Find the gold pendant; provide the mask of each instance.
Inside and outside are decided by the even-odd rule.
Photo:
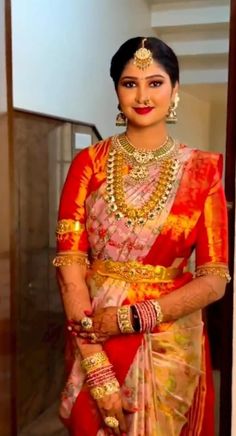
[[[147,168],[143,166],[134,166],[131,170],[129,174],[130,177],[136,181],[142,181],[148,178],[149,173],[148,172]]]

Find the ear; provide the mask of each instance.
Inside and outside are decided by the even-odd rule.
[[[172,90],[172,94],[171,96],[172,100],[174,100],[176,95],[179,91],[179,82],[176,82],[176,83]]]

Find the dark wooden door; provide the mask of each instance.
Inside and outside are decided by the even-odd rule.
[[[236,93],[236,6],[236,0],[231,0],[230,33],[229,62],[228,96],[227,113],[227,127],[226,150],[226,161],[225,184],[226,196],[228,204],[229,230],[229,259],[231,276],[233,275],[234,263],[235,220],[235,171],[236,149],[236,103],[235,99]],[[231,390],[232,386],[232,339],[233,317],[233,279],[228,286],[226,294],[221,304],[221,347],[220,351],[221,355],[221,363],[220,367],[221,377],[220,402],[220,436],[231,436],[231,424],[232,402]]]

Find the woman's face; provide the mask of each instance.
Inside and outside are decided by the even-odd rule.
[[[132,59],[125,67],[118,82],[117,93],[121,109],[127,118],[129,123],[138,127],[148,127],[165,121],[166,116],[171,103],[173,101],[178,88],[178,83],[173,89],[170,78],[161,65],[154,61],[148,68],[143,71],[136,67]]]

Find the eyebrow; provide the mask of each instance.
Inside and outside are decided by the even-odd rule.
[[[121,77],[121,80],[128,79],[136,80],[140,80],[147,79],[145,80],[156,78],[164,78],[162,79],[166,78],[162,75],[160,74],[156,74],[154,75],[149,76],[139,79],[138,77],[132,76],[127,76]]]

